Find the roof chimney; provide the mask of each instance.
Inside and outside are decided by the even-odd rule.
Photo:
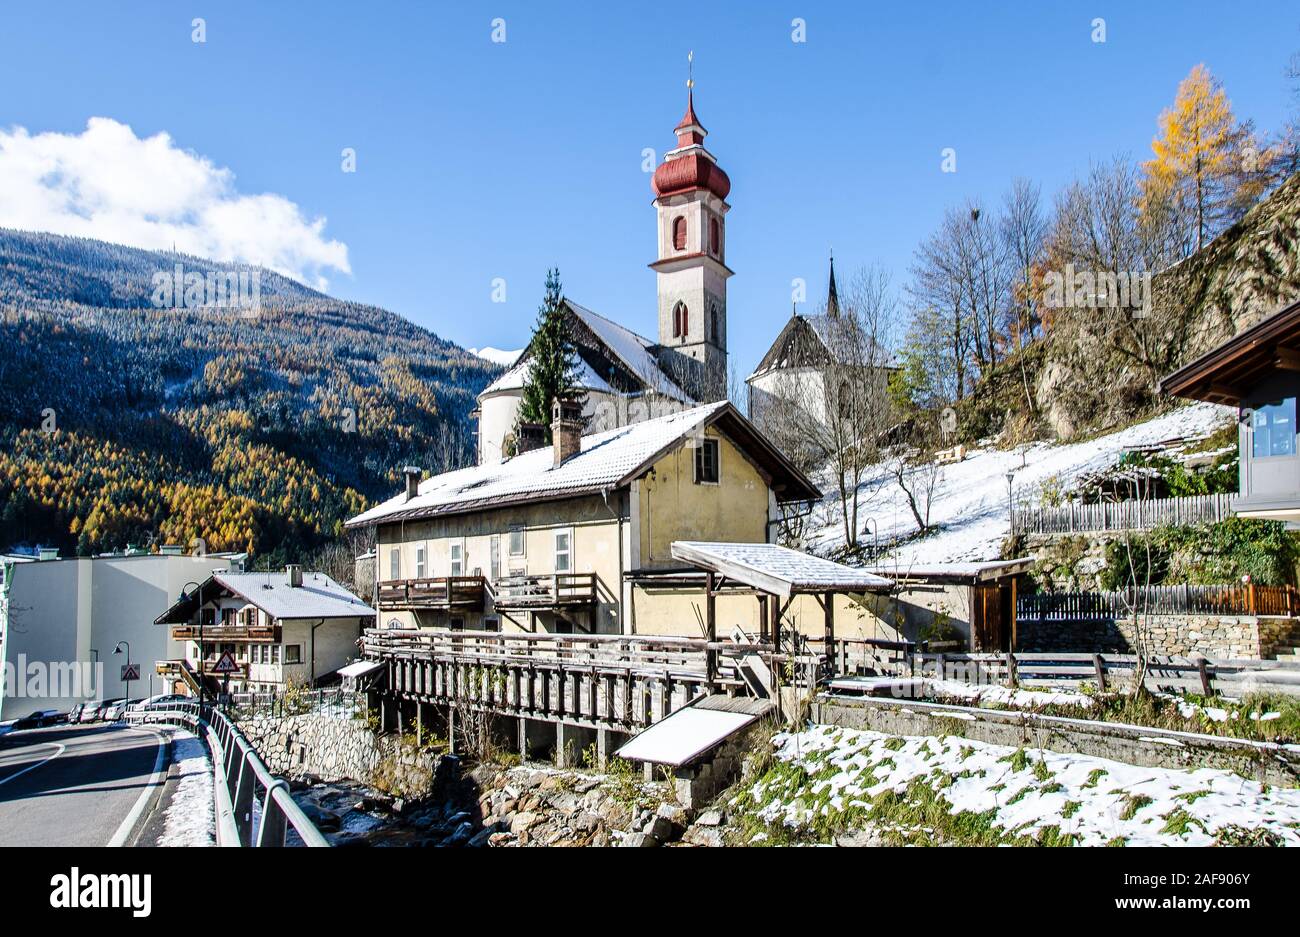
[[[545,445],[545,425],[540,423],[522,422],[517,427],[516,454],[520,455],[540,448]]]
[[[288,585],[295,588],[299,588],[303,585],[302,570],[301,565],[295,564],[290,564],[285,567],[287,577]]]
[[[405,466],[403,470],[405,481],[405,500],[410,501],[418,495],[418,486],[421,479],[422,472],[418,467],[412,466]]]
[[[553,404],[553,418],[552,429],[554,464],[557,467],[579,452],[581,447],[581,436],[584,425],[581,402],[572,395],[564,394],[557,396]]]

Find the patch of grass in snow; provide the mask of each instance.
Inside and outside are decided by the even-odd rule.
[[[1070,819],[1081,808],[1082,803],[1078,801],[1067,801],[1063,806],[1061,812],[1062,819]]]
[[[1161,830],[1162,833],[1183,836],[1190,832],[1194,827],[1204,831],[1205,827],[1203,823],[1194,817],[1181,807],[1178,807],[1163,816],[1165,823]]]
[[[1125,792],[1120,796],[1124,806],[1120,814],[1120,819],[1126,821],[1133,819],[1136,813],[1153,802],[1151,797],[1141,794],[1133,794],[1129,792]]]
[[[1281,847],[1285,845],[1283,838],[1277,832],[1260,827],[1250,828],[1230,824],[1219,828],[1215,833],[1213,846],[1244,847]]]
[[[1300,742],[1300,698],[1278,694],[1251,694],[1236,702],[1190,694],[1174,698],[1152,694],[1109,693],[1093,695],[1094,706],[1050,704],[1034,710],[1045,715],[1133,724],[1147,727],[1279,743]],[[1269,719],[1250,718],[1252,714],[1278,713]],[[1206,710],[1226,712],[1228,718],[1215,718]]]
[[[1213,792],[1207,789],[1198,790],[1196,791],[1186,792],[1173,796],[1174,801],[1182,801],[1191,804],[1202,797],[1210,795]]]
[[[899,751],[905,746],[905,740],[901,737],[892,737],[885,740],[882,744],[884,748],[890,751]]]
[[[1005,763],[1009,763],[1013,772],[1019,772],[1025,770],[1029,765],[1029,756],[1024,748],[1018,748],[1013,752],[998,759],[999,762]]]
[[[1039,760],[1034,762],[1033,771],[1035,778],[1042,782],[1048,781],[1054,777],[1054,775],[1047,766],[1045,761],[1040,755]]]
[[[1091,771],[1082,788],[1087,789],[1096,788],[1101,778],[1107,775],[1106,769],[1096,768]]]

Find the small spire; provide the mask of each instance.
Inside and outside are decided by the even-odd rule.
[[[834,270],[833,248],[830,257],[830,267],[827,306],[827,311],[828,315],[838,317],[840,310]]]

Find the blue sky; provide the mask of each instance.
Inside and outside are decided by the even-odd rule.
[[[348,272],[328,270],[329,293],[390,308],[462,344],[518,347],[528,338],[547,266],[559,266],[569,296],[648,335],[655,330],[654,216],[642,149],[667,150],[684,106],[685,52],[695,50],[698,114],[710,133],[708,144],[732,179],[728,250],[730,335],[735,363],[747,373],[790,312],[791,278],[806,277],[819,303],[831,247],[844,274],[865,263],[884,265],[901,288],[914,247],[936,226],[945,207],[975,196],[993,205],[1017,174],[1037,179],[1047,196],[1096,160],[1124,151],[1146,157],[1158,114],[1192,66],[1203,61],[1224,83],[1238,113],[1273,131],[1294,106],[1284,74],[1288,56],[1300,49],[1300,9],[1293,3],[896,3],[619,4],[479,3],[204,3],[10,3],[0,35],[0,130],[81,135],[90,117],[110,117],[143,138],[166,132],[174,144],[234,173],[230,184],[242,195],[273,193],[296,205],[305,220],[328,219],[320,237],[346,244]],[[957,149],[958,172],[939,171],[944,147]],[[342,148],[356,148],[357,173],[340,171]],[[191,42],[192,17],[206,19],[206,43]],[[492,280],[505,278],[508,302],[491,302]],[[506,20],[506,43],[490,41],[494,17]],[[806,43],[790,41],[794,17],[806,20]],[[1106,20],[1106,43],[1090,41],[1095,17]]]

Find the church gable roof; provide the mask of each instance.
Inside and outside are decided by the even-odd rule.
[[[678,385],[660,365],[654,350],[657,346],[648,339],[566,298],[562,301],[579,328],[579,361],[574,381],[579,389],[616,394],[618,384],[633,384],[633,391],[657,393],[684,404],[696,404],[696,400]],[[531,344],[520,356],[516,364],[484,390],[480,396],[522,389],[530,371]],[[615,380],[615,374],[601,373],[605,368],[597,369],[587,360],[592,357],[604,358],[621,380]],[[593,342],[600,347],[594,349],[587,347]]]

